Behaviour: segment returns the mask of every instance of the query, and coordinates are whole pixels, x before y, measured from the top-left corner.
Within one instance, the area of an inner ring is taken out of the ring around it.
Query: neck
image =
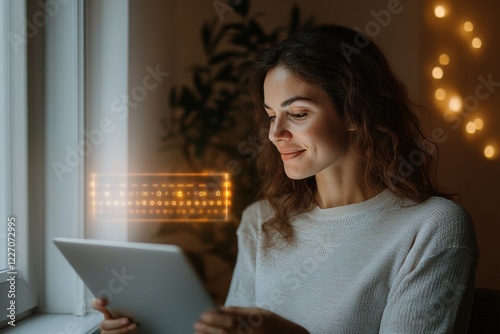
[[[378,189],[372,189],[365,181],[364,176],[360,168],[359,163],[353,161],[352,164],[343,165],[341,169],[333,167],[327,170],[322,171],[316,175],[317,190],[315,194],[315,201],[320,208],[329,208],[347,205],[365,201],[377,195],[382,190]]]

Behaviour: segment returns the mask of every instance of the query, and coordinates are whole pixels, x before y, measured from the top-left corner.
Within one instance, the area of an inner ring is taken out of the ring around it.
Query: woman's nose
[[[282,119],[275,118],[274,122],[271,123],[269,134],[269,138],[271,142],[275,143],[279,141],[287,140],[291,138],[291,134],[286,125],[284,120]]]

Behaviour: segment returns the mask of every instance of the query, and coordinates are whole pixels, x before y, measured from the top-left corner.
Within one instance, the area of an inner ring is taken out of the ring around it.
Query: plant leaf
[[[240,33],[237,33],[233,34],[230,40],[231,43],[235,45],[244,47],[248,49],[248,47],[250,44],[250,37],[248,33],[244,32]]]
[[[183,87],[182,88],[181,95],[179,101],[179,106],[183,106],[185,111],[185,114],[195,109],[196,109],[199,104],[199,102],[195,95],[192,93],[190,89],[185,86]]]
[[[247,54],[240,52],[230,51],[226,51],[218,54],[210,58],[209,65],[214,65],[224,61],[226,61],[233,57],[237,58],[242,57],[243,57]]]
[[[234,71],[233,67],[231,63],[227,63],[220,69],[215,78],[216,82],[218,80],[222,81],[233,82],[238,82],[238,78],[233,75],[233,71]]]
[[[200,103],[202,104],[206,103],[207,99],[208,101],[211,95],[213,90],[212,86],[214,86],[213,79],[210,79],[209,74],[204,71],[202,72],[195,72],[193,75],[193,79],[198,95],[201,99]]]
[[[248,14],[249,4],[249,0],[229,0],[227,1],[230,6],[235,9],[235,11],[243,17],[246,17]]]
[[[204,51],[207,53],[210,53],[211,49],[210,48],[210,42],[212,32],[210,26],[206,23],[204,24],[203,24],[201,32],[201,37]]]
[[[258,22],[253,19],[252,18],[249,22],[248,30],[250,35],[252,36],[252,35],[256,37],[258,42],[262,43],[263,42],[267,42],[267,37],[263,29]]]

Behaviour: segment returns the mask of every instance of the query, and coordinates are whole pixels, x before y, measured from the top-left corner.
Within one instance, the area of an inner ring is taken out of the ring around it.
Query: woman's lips
[[[281,152],[280,152],[282,160],[284,161],[292,159],[298,156],[306,150],[299,150],[299,151]]]

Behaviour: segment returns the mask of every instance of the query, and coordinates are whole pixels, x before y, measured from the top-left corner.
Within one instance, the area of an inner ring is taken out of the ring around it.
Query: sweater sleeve
[[[400,279],[391,288],[381,322],[380,333],[466,333],[471,312],[474,287],[474,278],[478,255],[473,228],[469,216],[458,208],[455,212],[437,213],[437,218],[430,224],[430,228],[415,238],[414,245],[410,251]]]
[[[238,252],[237,259],[225,305],[228,306],[255,307],[255,276],[258,239],[258,216],[256,212],[256,203],[248,208],[243,212],[241,221],[237,230],[238,244]]]

